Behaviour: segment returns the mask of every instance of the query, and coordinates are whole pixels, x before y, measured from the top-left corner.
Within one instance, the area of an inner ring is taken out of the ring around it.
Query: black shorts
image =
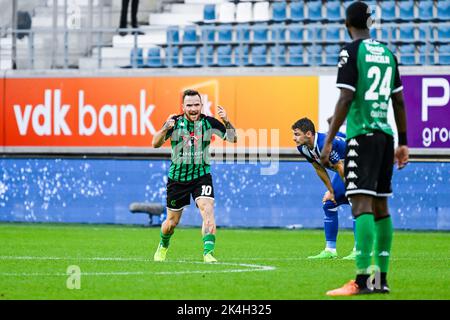
[[[180,182],[172,180],[169,178],[166,186],[167,190],[167,208],[173,211],[181,211],[182,209],[190,204],[190,195],[195,202],[199,198],[207,198],[214,199],[214,194],[213,183],[211,174],[207,174],[188,182]]]
[[[392,195],[392,189],[391,182],[393,173],[394,159],[394,141],[392,136],[380,131],[375,132],[358,136],[348,140],[347,142],[345,164],[345,174],[346,196],[350,196],[356,194],[365,194],[380,197],[387,197]]]

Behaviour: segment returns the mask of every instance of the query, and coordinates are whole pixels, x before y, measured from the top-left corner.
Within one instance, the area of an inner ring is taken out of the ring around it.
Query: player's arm
[[[397,126],[398,136],[398,146],[395,152],[395,160],[397,163],[398,169],[402,169],[408,162],[409,156],[409,151],[407,145],[407,125],[406,116],[405,105],[403,97],[403,88],[398,68],[398,64],[397,60],[394,56],[396,66],[394,82],[394,88],[391,97],[393,106],[395,121]]]
[[[333,167],[338,173],[342,180],[345,181],[344,166],[344,162],[343,160],[339,160],[336,164],[333,165]]]
[[[168,134],[173,128],[175,124],[175,114],[171,114],[166,121],[161,129],[154,134],[152,142],[152,147],[157,148],[161,147],[164,143],[169,137],[170,135]]]
[[[226,131],[226,135],[225,136],[227,141],[229,142],[236,143],[237,141],[237,135],[236,130],[233,125],[229,122],[225,109],[221,106],[217,106],[218,112],[218,114],[225,126]]]
[[[402,169],[408,163],[409,155],[409,150],[407,144],[407,131],[406,116],[404,100],[402,90],[393,94],[392,97],[393,106],[395,121],[397,126],[398,134],[398,146],[395,152],[395,159],[397,163],[398,169]]]
[[[330,164],[329,154],[331,153],[333,140],[342,124],[343,124],[349,111],[354,95],[358,78],[357,57],[358,47],[358,43],[355,42],[342,49],[339,55],[337,82],[336,86],[340,89],[340,93],[331,122],[327,136],[325,140],[324,147],[322,148],[320,162],[327,168]]]
[[[317,174],[322,181],[325,185],[327,189],[330,193],[332,197],[332,198],[334,202],[334,189],[333,189],[331,181],[327,172],[325,168],[314,162],[315,163],[312,163],[315,169]]]
[[[354,92],[352,90],[344,88],[340,88],[340,95],[336,105],[334,114],[325,142],[324,146],[321,152],[321,162],[324,166],[328,166],[330,163],[329,159],[329,155],[331,152],[333,139],[334,139],[339,129],[344,122],[349,111],[350,106],[352,102],[354,96]]]

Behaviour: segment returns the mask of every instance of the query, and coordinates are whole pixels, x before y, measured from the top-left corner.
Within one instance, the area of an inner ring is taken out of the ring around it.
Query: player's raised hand
[[[407,146],[405,145],[401,145],[399,146],[398,146],[395,152],[395,162],[397,163],[397,167],[399,170],[403,168],[408,164],[409,156],[409,150]]]
[[[322,151],[321,152],[320,161],[324,167],[329,168],[330,166],[330,162],[329,158],[331,151],[332,148],[332,144],[330,143],[326,143],[323,147]]]
[[[175,123],[175,120],[172,118],[177,115],[175,114],[170,114],[163,126],[164,131],[165,130],[169,130],[174,127]]]
[[[224,122],[228,122],[227,114],[225,110],[222,106],[218,105],[217,107],[218,115],[222,120]]]

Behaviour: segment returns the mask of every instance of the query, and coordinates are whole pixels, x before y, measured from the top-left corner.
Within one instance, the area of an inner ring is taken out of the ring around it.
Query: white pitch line
[[[219,273],[237,273],[246,272],[269,271],[275,270],[277,267],[260,265],[240,263],[221,262],[217,262],[210,265],[222,265],[242,267],[248,268],[250,269],[237,269],[215,270],[202,270],[180,271],[144,272],[146,271],[128,272],[81,272],[81,276],[96,276],[119,275],[117,276],[126,275],[169,275],[192,274]],[[0,256],[0,260],[60,260],[58,261],[67,260],[100,261],[137,261],[141,262],[145,261],[148,262],[153,260],[146,258],[128,258],[106,257],[82,257],[78,258],[68,257],[47,257],[25,256]],[[66,276],[69,274],[63,273],[7,273],[0,273],[0,276]],[[172,263],[184,263],[205,265],[205,262],[183,260],[162,262],[161,264]]]

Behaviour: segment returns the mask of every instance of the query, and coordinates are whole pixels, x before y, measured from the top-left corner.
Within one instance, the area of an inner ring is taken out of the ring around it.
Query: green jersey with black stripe
[[[390,95],[403,89],[398,69],[398,64],[396,58],[386,45],[375,40],[371,39],[359,39],[344,47],[340,53],[338,68],[337,87],[348,89],[354,91],[354,97],[347,116],[347,140],[356,136],[373,132],[377,130],[393,135],[392,129],[388,122],[388,110]]]
[[[198,178],[206,174],[210,173],[210,161],[209,148],[213,134],[215,134],[224,139],[226,135],[226,129],[223,123],[212,117],[206,116],[202,114],[198,121],[192,122],[187,119],[182,115],[174,116],[175,123],[174,127],[167,132],[166,139],[170,138],[172,150],[171,159],[171,163],[168,176],[171,180],[182,182],[187,182]]]

